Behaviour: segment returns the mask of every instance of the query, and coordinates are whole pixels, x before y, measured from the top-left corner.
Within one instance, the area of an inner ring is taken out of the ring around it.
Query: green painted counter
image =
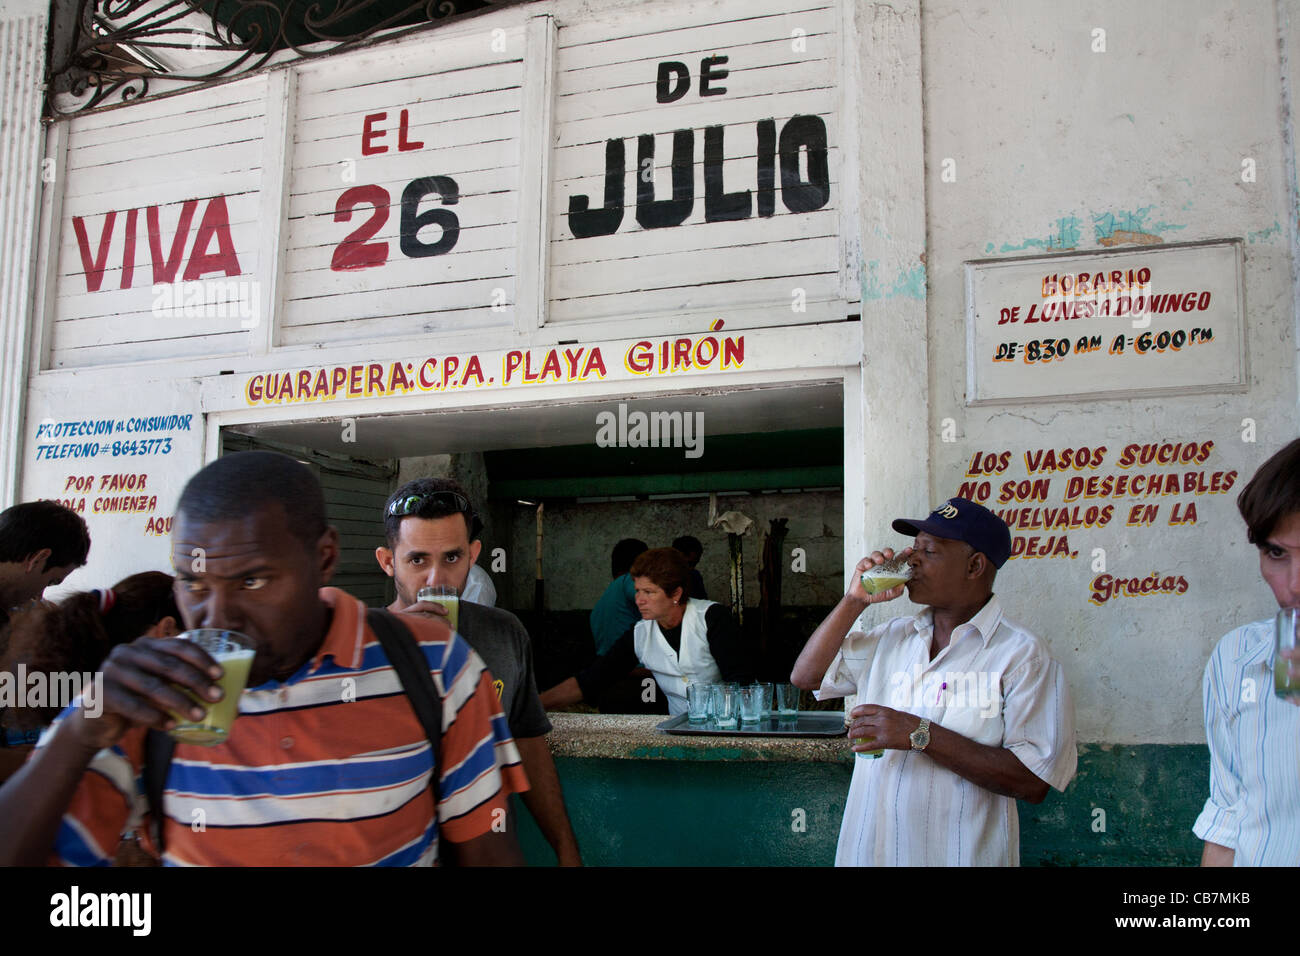
[[[662,717],[552,714],[551,744],[572,822],[588,865],[707,866],[792,866],[831,865],[852,767],[843,740],[736,739],[670,736],[652,730]],[[1193,865],[1199,860],[1201,844],[1190,831],[1208,790],[1208,752],[1203,745],[1090,745],[1080,745],[1079,773],[1063,795],[1053,790],[1041,805],[1020,804],[1022,865],[1062,866]],[[528,813],[519,812],[521,845],[530,864],[554,864],[554,856]]]

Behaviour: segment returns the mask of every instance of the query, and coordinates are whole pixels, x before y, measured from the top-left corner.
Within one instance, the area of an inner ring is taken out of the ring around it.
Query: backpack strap
[[[441,697],[430,673],[426,659],[411,631],[393,615],[381,609],[367,609],[367,623],[379,640],[432,746],[433,771],[431,777],[436,819],[440,796],[440,758],[442,731],[441,717],[442,711]],[[163,832],[163,798],[168,772],[177,742],[166,732],[150,729],[146,735],[142,775],[146,799],[153,829],[152,835],[160,854],[164,851]]]
[[[151,822],[153,839],[161,857],[164,850],[163,833],[164,828],[163,797],[168,772],[174,753],[176,741],[164,731],[150,729],[146,735],[144,747],[144,761],[142,769],[143,784]]]
[[[397,674],[410,703],[432,746],[433,770],[431,781],[435,805],[435,822],[440,796],[440,768],[439,763],[442,733],[442,706],[441,697],[434,682],[426,659],[410,629],[394,615],[382,609],[367,609],[367,623],[379,639],[390,662]]]

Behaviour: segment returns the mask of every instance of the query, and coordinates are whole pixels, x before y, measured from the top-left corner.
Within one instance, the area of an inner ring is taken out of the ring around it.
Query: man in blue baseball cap
[[[1062,668],[1039,638],[1007,618],[992,588],[997,572],[1011,556],[1011,536],[1004,522],[980,504],[953,497],[924,519],[895,519],[892,529],[915,539],[897,558],[911,570],[907,582],[872,595],[862,581],[863,572],[896,559],[893,549],[877,550],[857,564],[849,591],[808,640],[790,679],[824,699],[856,694],[849,732],[857,757],[837,849],[836,865],[1019,865],[1019,838],[1016,798],[1039,804],[1052,786],[1062,791],[1075,774],[1077,759],[1073,705]],[[895,618],[866,632],[850,629],[868,605],[898,598],[906,587],[912,601],[925,607],[919,614]]]

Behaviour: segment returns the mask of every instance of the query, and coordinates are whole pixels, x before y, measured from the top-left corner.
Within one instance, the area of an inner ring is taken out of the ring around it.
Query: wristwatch
[[[917,729],[908,736],[911,742],[911,749],[914,751],[923,751],[928,745],[930,741],[930,735],[929,730],[930,722],[927,718],[922,718]]]

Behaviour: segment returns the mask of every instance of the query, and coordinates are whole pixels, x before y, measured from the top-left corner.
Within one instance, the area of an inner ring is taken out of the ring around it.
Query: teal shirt
[[[590,618],[591,627],[597,655],[604,655],[624,633],[642,618],[634,600],[635,586],[631,575],[626,573],[611,582],[593,608]]]

